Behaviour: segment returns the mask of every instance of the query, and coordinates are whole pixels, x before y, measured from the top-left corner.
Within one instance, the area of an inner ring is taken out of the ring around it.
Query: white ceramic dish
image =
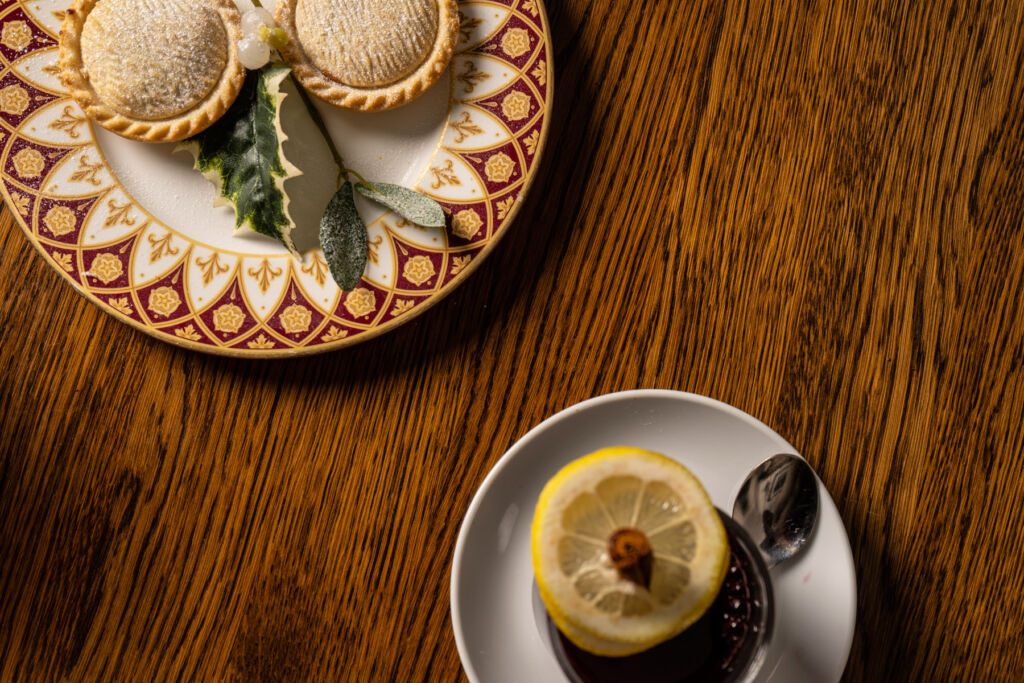
[[[765,458],[779,452],[796,452],[788,442],[761,422],[735,408],[706,397],[674,391],[640,390],[602,396],[577,404],[545,420],[516,443],[489,473],[468,509],[455,547],[451,583],[451,616],[456,641],[467,677],[475,683],[562,683],[566,680],[537,622],[533,605],[533,580],[530,556],[530,527],[534,505],[545,482],[569,461],[607,445],[632,445],[663,453],[684,462],[702,481],[716,505],[727,511],[745,474]],[[845,667],[853,637],[856,606],[856,579],[849,541],[834,502],[822,484],[819,523],[811,543],[801,556],[771,571],[776,603],[775,631],[765,663],[756,680],[763,683],[838,682]]]

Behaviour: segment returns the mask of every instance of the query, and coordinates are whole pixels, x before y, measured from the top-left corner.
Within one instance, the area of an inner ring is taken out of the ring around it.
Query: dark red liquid
[[[549,619],[552,640],[563,669],[575,683],[723,683],[740,679],[766,639],[761,636],[772,627],[771,589],[763,563],[744,532],[722,514],[729,540],[731,556],[726,576],[715,602],[701,618],[678,636],[646,651],[626,657],[602,657],[583,651],[562,635]]]

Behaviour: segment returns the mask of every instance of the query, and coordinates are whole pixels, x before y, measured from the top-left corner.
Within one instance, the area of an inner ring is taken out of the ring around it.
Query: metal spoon
[[[769,458],[756,467],[745,479],[735,499],[732,516],[748,533],[758,547],[765,562],[769,569],[799,553],[812,534],[818,514],[819,500],[816,478],[810,466],[801,458],[788,454],[778,454]]]

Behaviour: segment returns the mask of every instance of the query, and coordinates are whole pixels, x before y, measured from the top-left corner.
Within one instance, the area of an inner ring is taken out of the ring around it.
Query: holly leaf
[[[350,291],[358,285],[366,266],[368,250],[367,229],[356,209],[352,183],[346,181],[331,198],[321,219],[319,239],[332,276],[342,291]]]
[[[298,255],[291,237],[295,224],[289,210],[290,199],[283,189],[286,180],[301,175],[301,171],[284,157],[281,144],[288,138],[281,127],[280,106],[285,97],[280,86],[291,70],[285,65],[270,64],[257,71],[250,71],[234,104],[217,122],[181,144],[195,156],[195,168],[216,186],[218,197],[214,205],[232,204],[236,214],[236,231],[246,226],[258,233],[278,239],[294,254]]]
[[[360,182],[354,186],[358,192],[369,199],[383,205],[411,222],[424,227],[445,227],[445,215],[440,205],[435,201],[413,190],[397,185],[385,183],[373,182],[366,183]]]

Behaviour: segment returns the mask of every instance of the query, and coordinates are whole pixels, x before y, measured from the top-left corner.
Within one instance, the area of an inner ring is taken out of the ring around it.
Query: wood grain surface
[[[72,292],[33,250],[5,210],[0,234],[0,681],[231,680],[457,681],[463,678],[448,615],[449,567],[459,523],[478,485],[498,457],[528,429],[560,408],[597,394],[642,386],[690,390],[732,403],[775,428],[808,457],[835,498],[851,538],[859,583],[857,630],[845,681],[1019,681],[1024,670],[1024,577],[1019,550],[1024,543],[1024,381],[1024,2],[766,0],[762,2],[552,0],[548,10],[555,44],[556,106],[544,166],[512,231],[478,272],[442,304],[393,333],[338,353],[289,361],[232,361],[172,348],[120,324]]]

